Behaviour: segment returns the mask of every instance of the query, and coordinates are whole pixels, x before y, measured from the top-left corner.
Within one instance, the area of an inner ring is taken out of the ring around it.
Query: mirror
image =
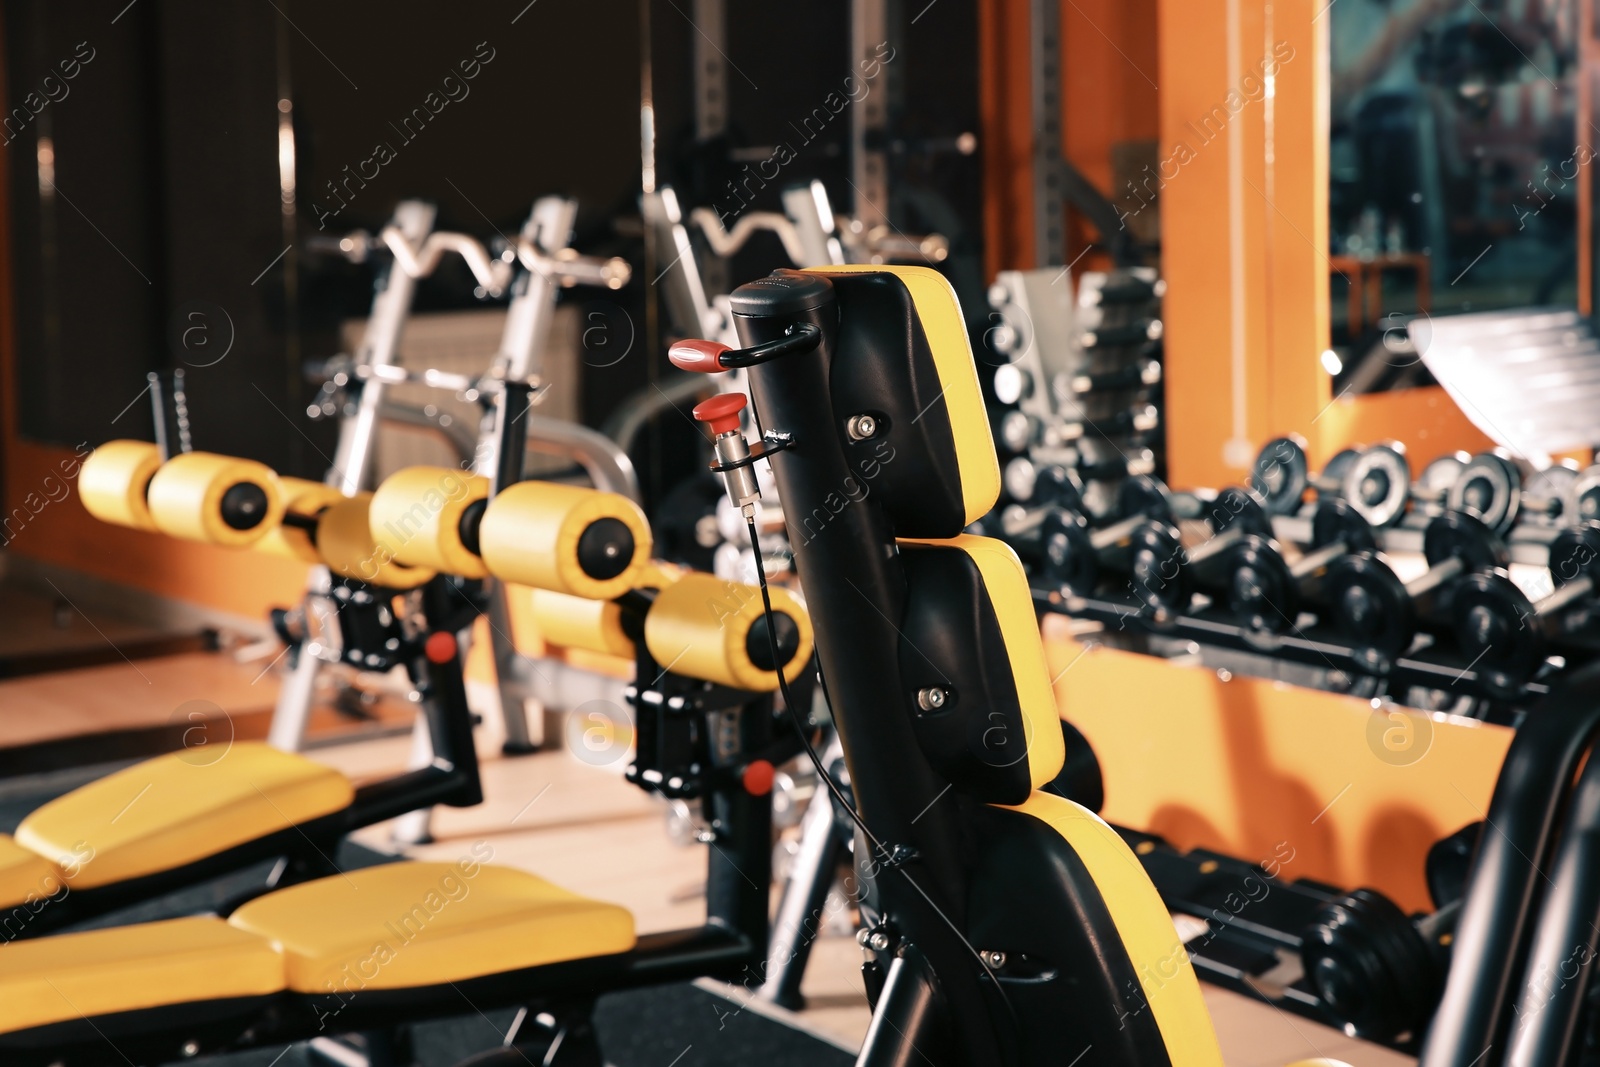
[[[1326,8],[1330,54],[1329,267],[1332,304],[1332,348],[1322,358],[1339,396],[1433,384],[1404,328],[1414,317],[1540,305],[1577,306],[1578,182],[1600,149],[1600,134],[1578,135],[1576,100],[1578,0],[1338,0]]]

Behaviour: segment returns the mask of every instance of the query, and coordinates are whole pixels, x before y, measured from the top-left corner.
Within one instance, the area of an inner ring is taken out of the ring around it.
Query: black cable
[[[870,830],[862,817],[827,770],[805,729],[800,710],[792,698],[783,668],[784,664],[777,645],[775,617],[753,514],[747,513],[746,517],[763,604],[770,650],[780,690],[793,725],[809,758],[837,804],[844,809],[868,842],[884,861],[884,867],[899,873],[958,939],[992,981],[1014,1027],[1020,1032],[1020,1021],[997,976],[982,955],[967,939],[963,931],[937,904],[904,867],[894,861],[894,854]],[[832,716],[831,699],[823,685],[823,692]]]

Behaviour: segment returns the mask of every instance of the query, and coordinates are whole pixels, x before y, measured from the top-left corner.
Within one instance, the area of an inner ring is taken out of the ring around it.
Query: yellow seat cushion
[[[283,961],[270,943],[213,917],[194,917],[0,944],[0,1032],[12,1032],[69,1020],[191,1002],[274,994],[284,989]]]
[[[633,916],[623,907],[582,897],[522,871],[465,860],[454,863],[401,863],[358,870],[279,890],[242,906],[229,919],[230,924],[276,943],[284,955],[288,987],[295,992],[352,994],[362,989],[395,989],[439,984],[542,965],[627,951],[635,945]]]
[[[86,785],[44,805],[25,818],[16,832],[16,842],[75,873],[70,880],[74,889],[93,888],[178,867],[347,807],[355,794],[352,784],[342,775],[318,762],[253,741],[233,743],[220,757],[200,757],[196,748],[147,760]]]
[[[58,867],[35,852],[24,847],[7,835],[0,835],[0,908],[12,908],[33,903],[59,893],[63,885],[63,873]],[[0,940],[8,940],[17,934],[10,920],[16,917],[0,913]]]

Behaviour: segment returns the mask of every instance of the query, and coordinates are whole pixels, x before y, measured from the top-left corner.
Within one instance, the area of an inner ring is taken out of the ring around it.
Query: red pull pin
[[[728,369],[721,362],[722,355],[731,350],[729,346],[712,340],[696,339],[685,339],[671,345],[668,352],[669,360],[680,369],[693,372],[710,373],[720,372]]]
[[[741,421],[740,413],[747,404],[747,397],[741,393],[722,393],[697,404],[693,409],[693,416],[698,421],[709,424],[714,433],[719,436],[731,432],[736,432],[740,429]]]

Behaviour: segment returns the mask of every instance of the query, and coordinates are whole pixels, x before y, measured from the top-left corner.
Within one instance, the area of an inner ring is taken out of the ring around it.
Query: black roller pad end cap
[[[577,560],[581,569],[588,577],[600,581],[612,579],[623,573],[632,562],[636,546],[632,531],[622,520],[607,517],[591,522],[580,536],[577,548]]]

